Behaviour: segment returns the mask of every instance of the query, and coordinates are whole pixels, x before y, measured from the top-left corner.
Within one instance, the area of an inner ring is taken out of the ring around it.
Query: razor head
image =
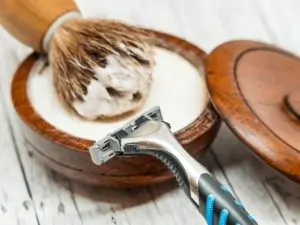
[[[124,151],[121,146],[121,139],[131,134],[144,123],[150,120],[159,121],[163,121],[162,113],[161,112],[160,107],[157,106],[150,109],[134,119],[128,122],[121,128],[109,134],[101,140],[95,142],[89,149],[90,155],[92,160],[95,165],[100,165],[106,162],[112,158],[117,155],[122,155]]]
[[[101,140],[96,142],[89,148],[89,152],[92,160],[94,164],[99,165],[103,164],[104,163],[118,154],[118,149],[120,149],[120,143],[116,138],[109,136],[107,136]]]

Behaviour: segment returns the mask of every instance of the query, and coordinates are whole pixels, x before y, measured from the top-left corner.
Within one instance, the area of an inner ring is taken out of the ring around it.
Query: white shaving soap
[[[149,97],[143,107],[138,111],[131,115],[120,120],[111,122],[95,121],[88,121],[68,112],[59,101],[52,83],[52,72],[50,66],[43,70],[41,74],[39,73],[41,66],[45,61],[39,60],[32,69],[27,84],[27,94],[35,111],[46,121],[58,129],[76,137],[94,140],[99,140],[109,133],[114,131],[133,118],[154,106],[160,106],[164,119],[171,124],[171,131],[176,132],[195,120],[203,111],[207,105],[208,100],[208,96],[203,74],[199,74],[199,71],[189,62],[177,53],[161,48],[155,48],[155,60],[156,64],[154,70],[153,81]]]

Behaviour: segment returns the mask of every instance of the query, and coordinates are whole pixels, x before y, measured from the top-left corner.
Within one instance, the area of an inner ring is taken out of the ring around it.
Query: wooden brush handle
[[[0,0],[0,22],[3,27],[12,35],[17,39],[23,43],[33,48],[37,51],[42,51],[42,42],[43,38],[49,27],[58,17],[68,12],[76,11],[79,12],[79,10],[73,0]]]

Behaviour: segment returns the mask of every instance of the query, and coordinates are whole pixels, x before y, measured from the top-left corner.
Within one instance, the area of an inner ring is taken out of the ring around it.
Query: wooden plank
[[[116,190],[88,188],[74,183],[74,191],[81,194],[75,196],[84,224],[96,224],[95,221],[97,221],[101,224],[162,224],[171,222],[174,224],[179,224],[180,220],[184,219],[183,212],[178,212],[175,202],[182,199],[188,207],[189,201],[183,197],[183,193],[179,193],[176,198],[172,198],[169,196],[173,194],[174,185],[166,184],[159,185],[159,190],[164,192],[165,195],[158,198],[158,196],[153,197],[146,188],[123,190]],[[187,214],[192,215],[200,220],[202,219],[196,212],[191,210]],[[162,190],[169,190],[168,194]],[[168,213],[164,213],[164,209],[168,211]],[[168,208],[161,207],[162,204]],[[150,190],[153,190],[153,186]],[[156,203],[153,202],[153,198]]]
[[[0,162],[0,175],[1,179],[0,184],[0,224],[15,225],[19,224],[26,225],[34,225],[38,224],[35,212],[35,207],[32,201],[30,190],[25,186],[27,186],[23,171],[22,165],[20,164],[18,152],[16,144],[12,134],[3,102],[3,97],[1,91],[0,92],[0,155],[1,153]],[[0,55],[0,91],[4,86],[3,78],[5,73],[7,73],[5,64],[9,63],[9,59],[6,58],[6,52],[3,46],[7,43],[2,39],[1,30],[0,33],[0,47],[1,51]]]
[[[1,153],[0,162],[0,175],[1,179],[0,186],[0,224],[17,225],[15,224],[30,225],[34,225],[38,223],[35,213],[35,207],[31,199],[30,192],[27,188],[26,185],[18,157],[16,153],[15,145],[13,140],[11,134],[5,113],[1,98],[0,99],[0,155]]]
[[[78,211],[76,203],[74,200],[74,195],[70,181],[49,169],[36,160],[33,151],[32,146],[28,144],[21,146],[23,137],[14,123],[14,131],[18,138],[17,142],[20,146],[22,152],[21,157],[24,164],[25,171],[27,175],[27,180],[31,190],[36,208],[38,217],[41,224],[49,225],[56,224],[67,225],[71,224],[76,225],[82,225],[81,217]]]
[[[285,178],[278,175],[274,175],[274,171],[270,171],[272,172],[266,173],[264,180],[264,184],[270,195],[273,197],[274,203],[278,209],[284,217],[287,224],[293,225],[297,225],[300,221],[300,217],[299,213],[300,209],[300,189],[299,184],[293,183]]]
[[[224,126],[218,138],[214,144],[214,152],[225,172],[226,176],[238,197],[248,210],[256,219],[259,224],[271,224],[282,225],[286,224],[282,214],[275,205],[273,199],[264,186],[264,179],[263,177],[265,173],[266,165],[256,159],[250,151],[230,132],[226,126]]]
[[[5,32],[1,31],[0,36],[3,39],[1,48],[5,53],[5,59],[9,62],[0,66],[5,72],[1,78],[2,91],[5,101],[6,109],[8,113],[14,137],[15,144],[19,152],[20,159],[23,166],[24,177],[25,177],[28,189],[32,196],[32,201],[31,203],[36,210],[38,220],[40,224],[75,224],[81,224],[80,217],[76,209],[73,199],[72,192],[70,192],[68,180],[61,178],[41,164],[35,159],[31,146],[26,143],[22,134],[18,126],[9,96],[9,86],[11,75],[21,60],[31,50],[18,43]]]
[[[111,17],[178,35],[185,38],[209,51],[222,42],[237,38],[249,38],[279,44],[298,51],[300,45],[296,43],[300,38],[296,28],[295,18],[297,19],[299,3],[294,0],[287,6],[277,0],[271,5],[266,1],[219,1],[190,0],[184,1],[176,0],[162,0],[158,2],[133,0],[129,1],[116,0],[112,1],[89,1],[79,0],[78,4],[86,15]],[[183,193],[179,190],[175,184],[163,184],[143,189],[118,191],[89,188],[72,182],[52,172],[35,161],[35,157],[28,153],[30,146],[24,146],[24,141],[14,121],[15,117],[11,116],[17,145],[19,149],[29,187],[32,193],[33,199],[32,205],[36,207],[40,224],[169,224],[205,224],[204,220],[190,204]],[[293,186],[290,182],[283,182],[281,178],[253,156],[225,127],[224,127],[214,145],[214,151],[206,156],[203,160],[219,179],[231,187],[236,195],[241,199],[257,219],[260,224],[297,224],[299,207],[298,185]],[[6,93],[5,100],[10,115],[11,110],[8,95],[9,75],[29,50],[10,38],[0,30],[0,38],[5,37],[5,43],[1,41],[2,57],[0,61],[1,73],[5,73],[5,79],[1,74],[1,92]],[[288,13],[280,14],[283,6],[288,7]],[[5,173],[6,167],[0,169],[0,174]],[[295,28],[291,35],[285,35],[291,32],[291,28]],[[18,192],[24,192],[23,186]],[[33,218],[25,214],[26,219]],[[5,66],[3,61],[5,55]],[[17,205],[12,208],[17,209]],[[12,153],[9,151],[10,158]]]
[[[300,2],[296,0],[290,0],[288,5],[286,2],[278,0],[274,0],[272,4],[270,4],[266,1],[255,0],[255,3],[260,5],[260,15],[265,21],[265,28],[273,42],[277,45],[295,53],[300,55],[300,46],[299,42],[300,36],[300,32],[298,28],[297,30],[297,25],[296,21],[299,21],[300,16],[299,14],[300,6]]]

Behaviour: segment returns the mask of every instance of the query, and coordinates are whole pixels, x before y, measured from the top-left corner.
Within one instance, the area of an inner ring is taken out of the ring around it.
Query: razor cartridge
[[[121,139],[128,136],[134,132],[138,128],[142,126],[142,124],[148,121],[159,121],[163,122],[162,114],[159,107],[153,107],[136,118],[126,123],[122,128],[115,131],[109,134],[102,139],[94,143],[89,149],[92,161],[97,165],[100,165],[117,155],[121,155],[124,152],[122,148],[120,143]]]

